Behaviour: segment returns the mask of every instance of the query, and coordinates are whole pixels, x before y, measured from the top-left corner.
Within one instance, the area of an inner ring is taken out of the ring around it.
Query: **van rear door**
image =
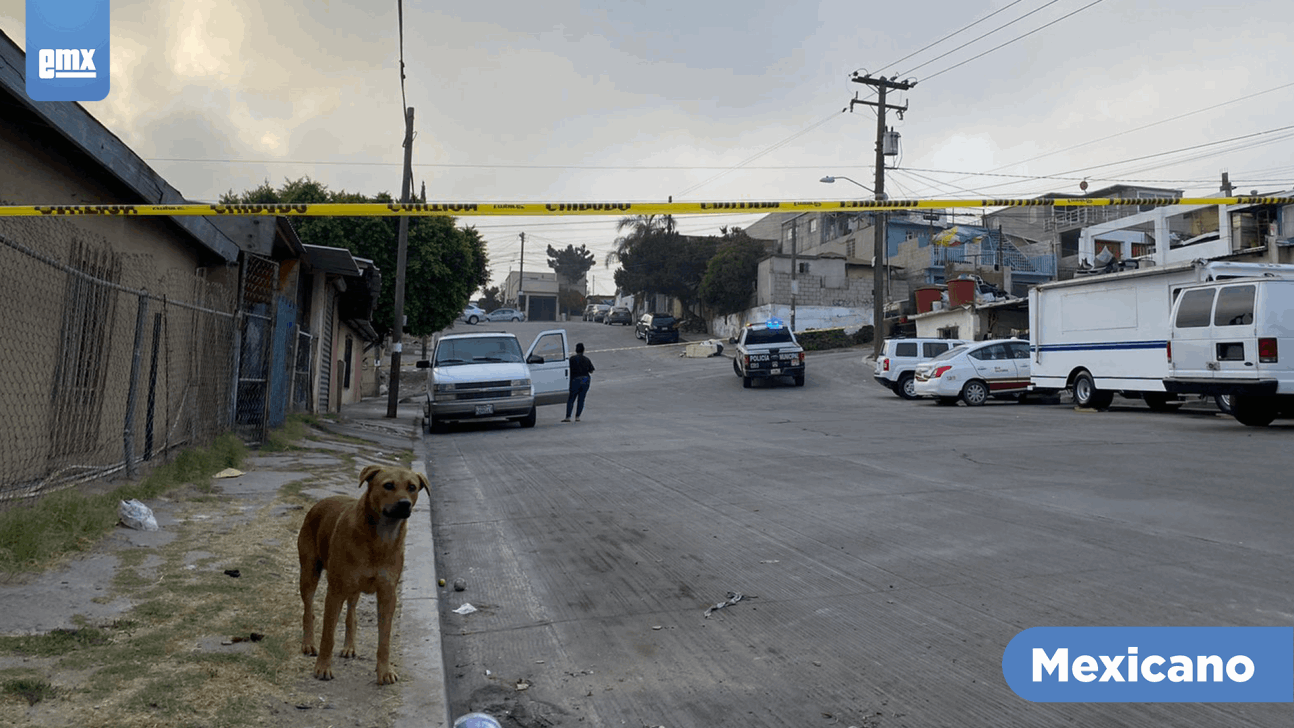
[[[1182,289],[1172,309],[1171,334],[1169,343],[1171,360],[1170,375],[1177,378],[1210,379],[1215,378],[1217,365],[1212,353],[1211,327],[1213,304],[1216,293],[1215,286]]]
[[[1211,350],[1217,379],[1256,379],[1258,375],[1258,347],[1255,322],[1255,306],[1258,284],[1246,283],[1218,287],[1211,329],[1212,346]]]
[[[526,354],[526,359],[530,372],[536,405],[566,403],[569,390],[569,352],[566,329],[542,331],[532,343]]]

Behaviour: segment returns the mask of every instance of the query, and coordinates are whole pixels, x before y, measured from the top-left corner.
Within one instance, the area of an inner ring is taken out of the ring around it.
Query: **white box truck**
[[[1179,289],[1186,284],[1252,276],[1294,277],[1294,265],[1196,261],[1187,263],[1087,276],[1040,285],[1029,291],[1030,338],[1032,391],[1049,392],[1070,389],[1077,407],[1104,409],[1110,405],[1114,395],[1143,399],[1150,408],[1160,410],[1181,406],[1177,395],[1166,391],[1163,381],[1169,374],[1167,351],[1171,305]]]

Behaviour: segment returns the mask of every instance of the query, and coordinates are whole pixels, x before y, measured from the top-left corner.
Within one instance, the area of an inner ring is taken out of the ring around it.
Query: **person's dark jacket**
[[[589,358],[582,354],[577,353],[571,356],[569,361],[570,365],[570,376],[572,380],[582,377],[589,376],[595,369],[593,364]]]

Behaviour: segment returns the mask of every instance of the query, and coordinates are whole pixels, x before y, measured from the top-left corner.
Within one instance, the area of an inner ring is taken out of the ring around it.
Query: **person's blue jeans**
[[[575,416],[580,417],[584,408],[585,399],[591,383],[591,378],[588,376],[574,378],[571,380],[566,408],[566,418],[569,419],[572,413],[572,409],[575,408]],[[576,407],[577,400],[579,405]]]

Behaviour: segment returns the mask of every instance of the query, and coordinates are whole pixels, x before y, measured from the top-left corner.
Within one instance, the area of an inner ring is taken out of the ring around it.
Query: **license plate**
[[[475,406],[475,415],[480,416],[489,415],[493,414],[493,404],[479,404]]]
[[[772,369],[771,370],[771,375],[780,375],[781,373],[781,369],[779,368],[774,368]]]

